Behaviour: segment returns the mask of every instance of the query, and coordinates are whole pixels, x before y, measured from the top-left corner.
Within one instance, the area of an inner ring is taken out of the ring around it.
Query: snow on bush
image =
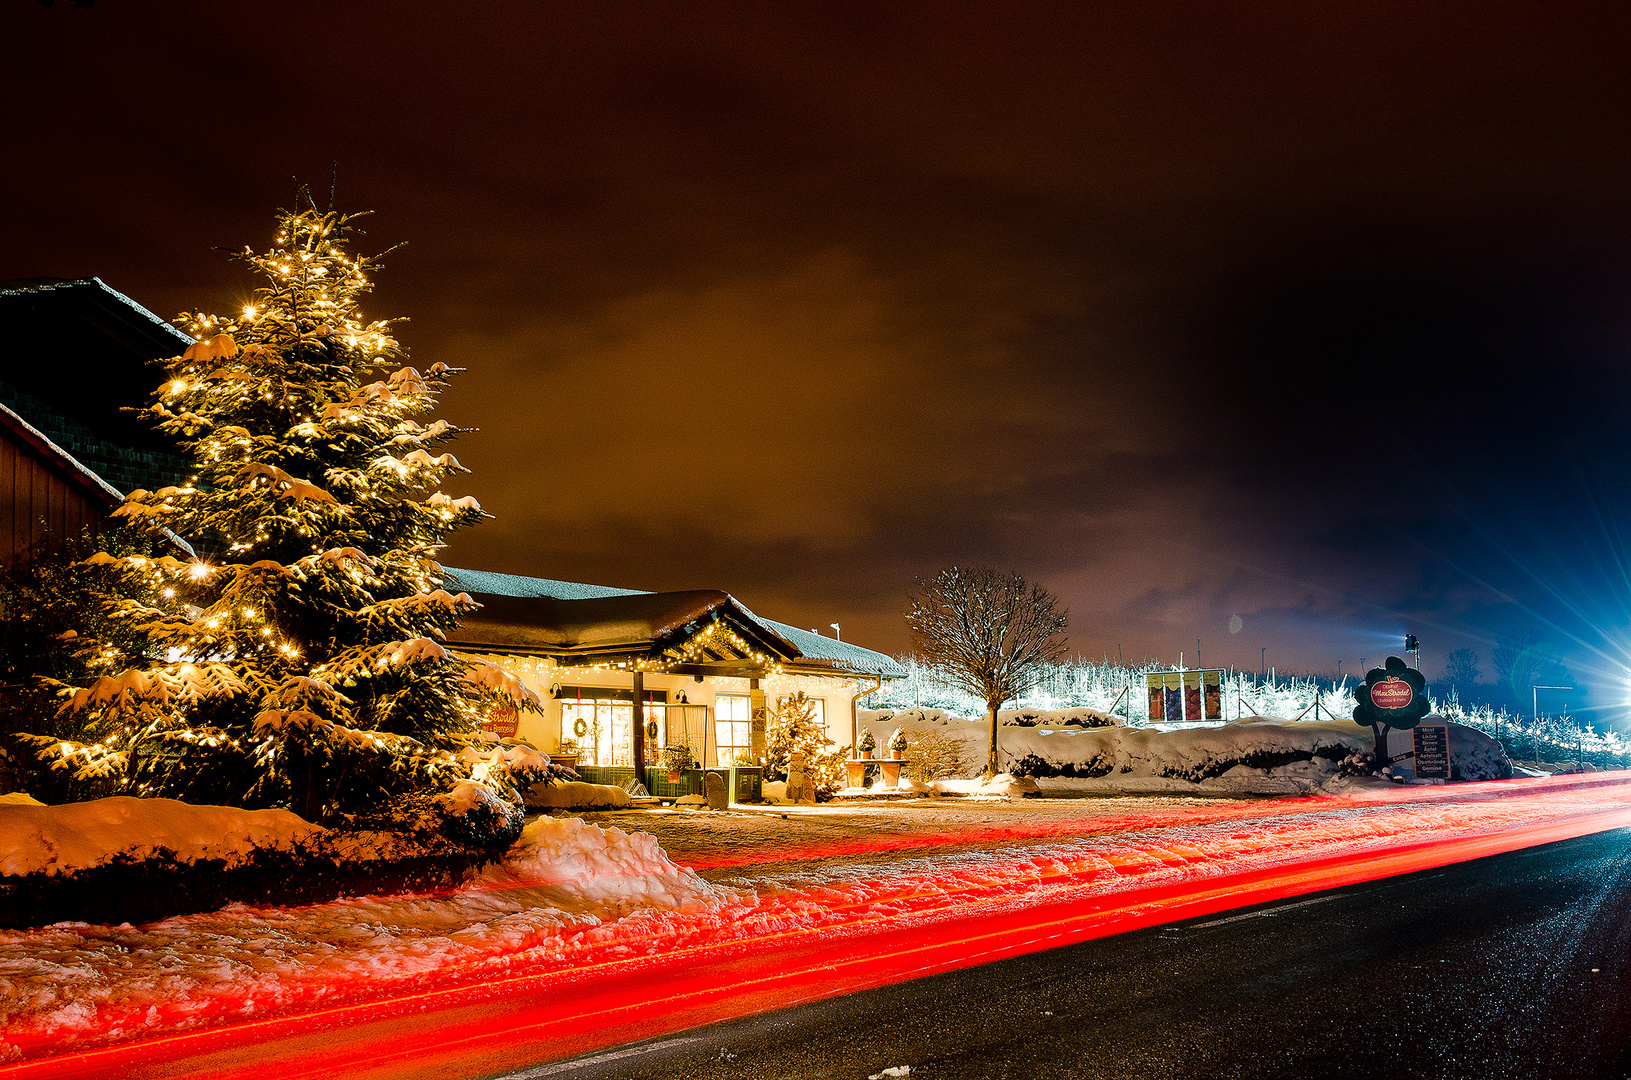
[[[460,779],[455,782],[451,789],[433,800],[437,827],[449,839],[464,847],[487,851],[503,850],[513,844],[521,832],[526,817],[523,807],[510,800],[488,783],[471,779]]]
[[[121,857],[141,861],[168,850],[178,862],[221,859],[228,867],[244,863],[256,849],[292,851],[328,831],[282,809],[246,810],[230,807],[192,805],[169,799],[146,799],[121,796],[59,806],[30,805],[7,801],[0,805],[0,875],[21,875],[38,872],[55,876],[109,863]]]

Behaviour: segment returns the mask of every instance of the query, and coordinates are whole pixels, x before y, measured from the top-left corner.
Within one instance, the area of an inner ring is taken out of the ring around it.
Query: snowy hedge
[[[1039,779],[1045,787],[1104,792],[1201,791],[1253,794],[1297,794],[1340,788],[1359,765],[1357,756],[1374,750],[1372,730],[1348,721],[1293,721],[1265,716],[1218,724],[1078,727],[1066,719],[1093,710],[1017,711],[1000,712],[999,763],[1010,773]],[[963,741],[969,776],[983,764],[989,727],[986,718],[960,718],[932,708],[897,711],[863,711],[860,719],[880,740],[904,729],[910,747],[934,738],[952,737]],[[1475,729],[1451,723],[1451,757],[1460,779],[1495,779],[1511,776],[1511,767],[1497,742]],[[1389,752],[1397,754],[1409,749],[1410,732],[1394,732]],[[1410,777],[1408,760],[1396,770]]]
[[[23,927],[66,921],[142,922],[184,913],[211,910],[233,902],[312,903],[341,896],[451,886],[503,854],[486,843],[463,844],[430,827],[412,835],[330,831],[282,810],[251,810],[122,796],[52,807],[10,798],[0,801],[0,926]]]

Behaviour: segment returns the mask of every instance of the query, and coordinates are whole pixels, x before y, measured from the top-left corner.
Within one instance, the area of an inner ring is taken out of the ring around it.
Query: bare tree
[[[1466,699],[1474,692],[1480,673],[1478,655],[1474,649],[1463,647],[1453,651],[1448,655],[1445,679],[1453,687],[1460,698]]]
[[[1002,704],[1031,688],[1041,673],[1041,665],[1061,659],[1067,648],[1063,637],[1068,613],[1059,607],[1057,598],[1039,585],[1028,585],[1019,573],[1003,574],[988,568],[953,567],[943,570],[930,580],[917,579],[918,594],[911,597],[906,621],[923,662],[944,672],[955,684],[985,701],[990,716],[990,737],[986,776],[998,772],[998,711]]]
[[[1538,681],[1538,674],[1547,659],[1542,637],[1539,632],[1531,628],[1524,628],[1515,633],[1499,635],[1492,657],[1497,682],[1509,688],[1521,703],[1523,691],[1528,690]]]

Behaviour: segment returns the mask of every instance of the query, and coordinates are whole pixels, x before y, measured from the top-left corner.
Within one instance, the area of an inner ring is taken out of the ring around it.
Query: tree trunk
[[[285,767],[290,787],[290,811],[310,823],[318,824],[322,815],[322,795],[315,781],[313,756],[304,741],[298,738],[286,736],[284,742]]]
[[[988,778],[995,776],[999,772],[998,753],[998,710],[1001,702],[987,703],[990,714],[990,731],[988,760],[985,774]]]

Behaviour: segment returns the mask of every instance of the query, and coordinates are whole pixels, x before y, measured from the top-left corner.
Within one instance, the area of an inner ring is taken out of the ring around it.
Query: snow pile
[[[709,883],[669,860],[652,836],[593,826],[578,819],[537,818],[502,862],[462,887],[437,894],[358,898],[291,907],[234,905],[217,912],[175,917],[144,926],[68,923],[27,931],[0,931],[0,1058],[239,1019],[250,1009],[257,1016],[407,992],[455,982],[479,982],[511,973],[608,962],[629,955],[629,942],[647,941],[679,916],[708,919],[719,909],[752,896]]]
[[[192,805],[169,799],[146,799],[123,796],[53,807],[12,802],[0,804],[0,875],[22,875],[37,872],[58,875],[101,865],[123,857],[138,861],[168,850],[181,862],[221,859],[228,867],[245,862],[255,849],[293,850],[327,831],[285,810],[246,810],[222,806]]]
[[[609,809],[626,808],[633,805],[633,798],[620,787],[575,781],[534,784],[526,793],[526,803],[529,808],[572,809]]]
[[[1026,776],[1017,776],[1004,772],[988,778],[940,780],[927,787],[937,793],[959,794],[970,797],[1011,798],[1040,794],[1040,789],[1036,781]]]
[[[578,912],[592,911],[601,917],[625,915],[641,906],[685,911],[718,903],[722,894],[691,871],[672,862],[652,835],[590,825],[579,818],[539,817],[528,823],[521,837],[502,862],[488,869],[480,880],[491,885],[523,884],[535,902],[543,898],[554,908]]]

